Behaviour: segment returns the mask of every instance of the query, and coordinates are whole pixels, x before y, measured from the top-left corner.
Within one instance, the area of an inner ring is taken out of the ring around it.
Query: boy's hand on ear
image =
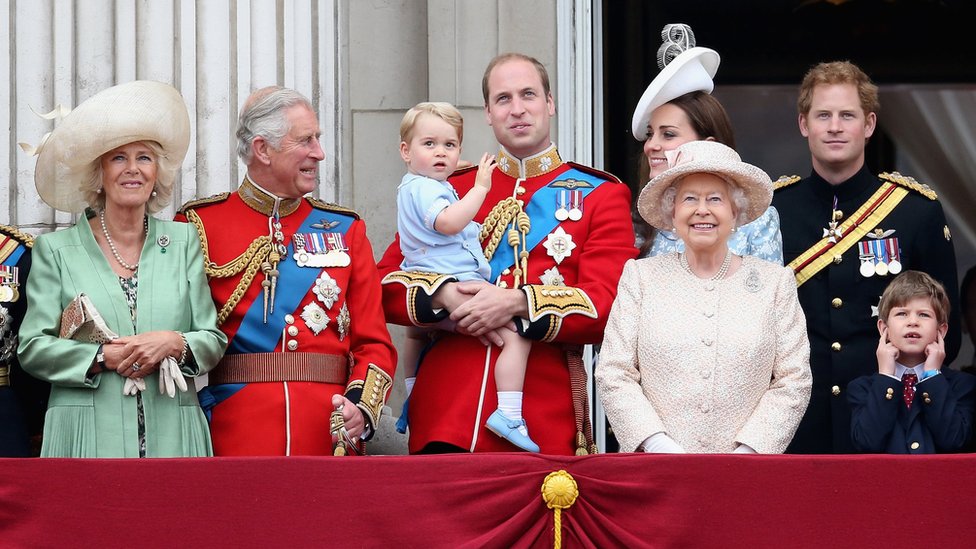
[[[895,376],[895,361],[899,355],[899,351],[889,341],[887,336],[888,331],[886,326],[881,332],[877,349],[877,356],[879,373],[891,376]]]
[[[926,358],[924,366],[924,371],[939,371],[941,368],[946,355],[944,338],[941,333],[937,333],[937,340],[930,343],[925,347]]]

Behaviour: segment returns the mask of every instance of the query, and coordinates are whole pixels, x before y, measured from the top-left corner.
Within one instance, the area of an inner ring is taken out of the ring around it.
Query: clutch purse
[[[82,293],[72,300],[64,310],[61,317],[59,336],[64,339],[72,339],[78,341],[93,343],[105,343],[119,337],[116,333],[109,329],[103,319],[86,294]]]

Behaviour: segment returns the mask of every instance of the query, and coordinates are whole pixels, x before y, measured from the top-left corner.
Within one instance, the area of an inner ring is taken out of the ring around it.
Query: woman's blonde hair
[[[176,174],[180,167],[178,163],[172,162],[159,143],[152,141],[140,141],[150,149],[153,154],[157,168],[153,191],[157,194],[151,195],[147,203],[147,212],[153,214],[165,208],[171,201]],[[84,179],[79,189],[86,203],[95,210],[102,210],[105,206],[105,193],[101,191],[103,187],[103,171],[101,167],[101,158],[113,151],[108,151],[93,160],[89,168],[89,176]]]

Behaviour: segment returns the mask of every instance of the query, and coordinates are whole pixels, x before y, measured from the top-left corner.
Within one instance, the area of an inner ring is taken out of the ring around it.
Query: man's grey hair
[[[263,137],[273,149],[279,149],[290,128],[286,115],[288,109],[297,105],[303,105],[315,112],[311,102],[303,95],[297,91],[279,86],[272,86],[255,91],[246,101],[240,112],[237,131],[237,155],[247,166],[251,162],[253,155],[252,145],[255,138]]]

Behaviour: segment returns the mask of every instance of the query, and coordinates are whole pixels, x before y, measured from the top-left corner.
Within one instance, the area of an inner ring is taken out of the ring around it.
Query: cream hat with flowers
[[[164,151],[158,160],[157,183],[171,186],[187,152],[190,136],[189,118],[185,102],[178,91],[170,85],[153,81],[134,81],[106,89],[94,95],[66,114],[57,126],[34,151],[38,156],[35,171],[35,183],[37,191],[43,201],[55,209],[70,212],[80,212],[87,206],[80,187],[91,178],[102,154],[132,142],[151,141],[158,143]]]
[[[689,26],[681,24],[670,24],[665,26],[662,32],[663,43],[657,53],[658,63],[661,71],[648,86],[639,101],[632,116],[632,133],[637,140],[642,141],[647,138],[647,128],[652,112],[662,105],[685,94],[697,91],[711,93],[714,87],[713,79],[720,64],[719,54],[710,48],[695,47],[695,37]]]
[[[685,143],[672,151],[666,151],[669,168],[647,183],[639,195],[638,210],[643,219],[656,228],[666,230],[672,229],[672,218],[662,209],[662,198],[666,190],[675,185],[685,176],[696,173],[710,173],[716,175],[743,191],[748,203],[744,216],[743,224],[750,222],[762,215],[771,203],[773,191],[771,179],[763,170],[753,165],[743,162],[737,152],[726,145],[713,141],[702,140]]]

